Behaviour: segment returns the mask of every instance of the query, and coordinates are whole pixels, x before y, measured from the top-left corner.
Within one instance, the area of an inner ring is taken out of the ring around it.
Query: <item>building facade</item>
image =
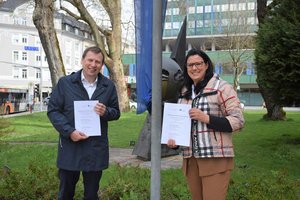
[[[165,19],[163,39],[163,45],[165,53],[171,52],[174,47],[176,39],[184,19],[186,16],[187,22],[186,50],[193,48],[201,49],[207,52],[215,65],[215,72],[221,75],[222,78],[233,84],[233,74],[236,72],[242,74],[239,80],[238,93],[241,100],[247,105],[262,105],[263,100],[256,82],[256,77],[254,61],[254,39],[255,33],[258,27],[258,23],[256,11],[256,0],[168,0],[168,4]]]
[[[34,25],[32,19],[32,15],[34,8],[32,1],[26,0],[11,0],[7,1],[3,1],[0,5],[0,41],[1,45],[0,52],[0,69],[0,87],[5,88],[28,89],[29,93],[29,100],[35,99],[35,100],[40,102],[39,95],[34,95],[34,87],[38,86],[42,93],[42,98],[48,97],[52,90],[52,86],[47,59],[43,50],[37,30]],[[94,44],[88,26],[60,13],[56,13],[54,21],[55,27],[57,34],[62,55],[63,60],[67,74],[68,74],[81,68],[81,57],[82,53],[85,48]]]

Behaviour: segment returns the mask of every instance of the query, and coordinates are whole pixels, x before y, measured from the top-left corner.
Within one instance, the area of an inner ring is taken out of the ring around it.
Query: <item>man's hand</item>
[[[106,106],[105,105],[101,103],[97,103],[94,109],[97,114],[101,116],[103,116],[104,115],[106,110]]]
[[[83,133],[77,130],[76,130],[72,132],[70,136],[71,140],[75,142],[82,140],[84,140],[88,138],[88,136],[87,136]]]

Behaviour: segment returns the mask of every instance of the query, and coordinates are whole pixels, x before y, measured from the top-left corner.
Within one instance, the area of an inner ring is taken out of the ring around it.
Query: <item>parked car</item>
[[[44,97],[43,104],[48,105],[50,98],[50,96],[49,96],[45,98]]]
[[[136,102],[132,100],[129,101],[130,105],[130,109],[132,110],[136,110],[137,108],[137,102]]]

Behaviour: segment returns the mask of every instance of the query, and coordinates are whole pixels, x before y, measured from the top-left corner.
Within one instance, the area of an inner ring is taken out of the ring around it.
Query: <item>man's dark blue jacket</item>
[[[109,149],[107,132],[108,130],[108,121],[116,120],[120,117],[120,113],[116,88],[113,82],[99,73],[96,89],[90,100],[97,100],[106,106],[106,113],[100,118],[101,122],[101,136],[92,136],[83,141],[73,142],[70,137],[70,134],[75,130],[74,117],[74,101],[83,100],[89,100],[89,96],[84,87],[81,80],[81,74],[82,70],[61,78],[53,91],[48,106],[48,111],[47,113],[48,117],[55,128],[59,133],[58,155],[57,160],[57,167],[62,169],[76,171],[99,171],[108,168],[109,158]]]

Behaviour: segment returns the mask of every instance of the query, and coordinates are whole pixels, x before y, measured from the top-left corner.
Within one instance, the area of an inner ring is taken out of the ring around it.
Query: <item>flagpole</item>
[[[161,157],[161,132],[162,110],[162,77],[162,16],[162,0],[153,0],[153,11],[152,47],[152,97],[151,120],[151,189],[150,200],[160,200],[160,179]]]

